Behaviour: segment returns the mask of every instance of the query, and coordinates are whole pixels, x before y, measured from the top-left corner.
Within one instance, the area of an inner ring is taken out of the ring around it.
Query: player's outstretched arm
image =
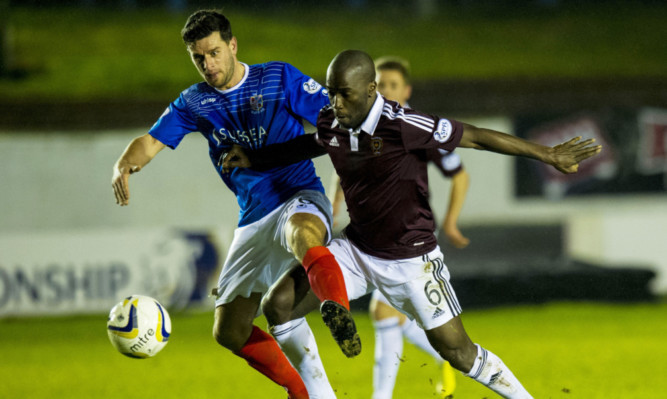
[[[255,170],[265,170],[294,163],[313,158],[326,154],[326,150],[318,144],[314,134],[304,134],[293,139],[280,143],[270,145],[254,150],[245,149],[235,144],[223,157],[222,168],[224,172],[228,173],[234,168],[251,168]]]
[[[479,128],[472,125],[464,124],[464,131],[459,145],[460,147],[491,151],[509,155],[521,156],[535,159],[553,166],[562,173],[577,173],[579,163],[599,153],[602,147],[598,145],[593,145],[595,138],[581,141],[581,137],[576,137],[568,141],[552,147],[545,146],[503,133],[488,129]]]
[[[451,187],[449,204],[447,210],[442,226],[444,232],[451,244],[458,248],[465,248],[471,241],[463,235],[458,228],[458,218],[462,209],[469,185],[469,175],[465,169],[462,169],[452,177],[452,182]]]
[[[149,134],[145,134],[132,140],[113,167],[112,184],[117,204],[124,206],[129,204],[129,178],[130,174],[138,172],[155,157],[156,154],[166,146]]]

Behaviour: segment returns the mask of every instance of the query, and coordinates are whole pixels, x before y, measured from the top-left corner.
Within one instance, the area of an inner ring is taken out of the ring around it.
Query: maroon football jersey
[[[322,110],[317,122],[317,141],[326,149],[339,176],[350,217],[350,223],[345,230],[347,237],[364,252],[385,259],[401,259],[415,257],[433,250],[437,244],[434,234],[435,223],[428,199],[427,150],[439,148],[450,151],[454,150],[460,141],[463,131],[462,123],[401,107],[398,103],[386,100],[379,95],[367,118],[355,132],[338,125],[330,106]]]

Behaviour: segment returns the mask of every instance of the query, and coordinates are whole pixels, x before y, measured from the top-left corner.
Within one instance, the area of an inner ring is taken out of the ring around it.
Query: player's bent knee
[[[243,328],[233,328],[230,326],[226,326],[216,320],[213,327],[213,337],[218,344],[233,352],[238,352],[245,344],[250,336],[252,325],[249,329]]]
[[[456,369],[467,373],[474,363],[477,352],[477,348],[467,335],[460,320],[457,316],[444,325],[426,331],[428,339],[434,349]]]
[[[456,348],[444,348],[440,350],[436,349],[444,359],[448,361],[454,368],[465,373],[469,372],[473,365],[477,353],[475,345],[470,346],[466,345],[467,346]]]
[[[290,320],[291,310],[293,306],[293,294],[281,292],[277,290],[271,290],[263,299],[261,305],[262,311],[270,325],[274,326],[284,324]]]

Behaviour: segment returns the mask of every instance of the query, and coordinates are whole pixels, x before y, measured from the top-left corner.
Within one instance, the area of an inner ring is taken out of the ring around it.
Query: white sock
[[[392,317],[373,322],[375,330],[375,353],[374,351],[375,362],[373,368],[373,394],[372,399],[391,399],[392,397],[400,362],[403,352],[403,340],[401,328],[398,317]]]
[[[329,382],[322,363],[314,336],[305,318],[300,318],[280,325],[271,327],[269,330],[293,366],[300,375],[307,389],[311,399],[336,399],[335,394]]]
[[[406,319],[405,323],[402,326],[402,332],[406,339],[411,343],[416,346],[423,351],[435,358],[439,365],[443,363],[443,359],[438,353],[431,345],[426,335],[424,330],[418,326],[414,320]]]
[[[477,355],[474,363],[470,371],[466,375],[486,386],[503,397],[509,399],[531,399],[533,398],[525,389],[505,364],[496,355],[476,344],[477,348]]]

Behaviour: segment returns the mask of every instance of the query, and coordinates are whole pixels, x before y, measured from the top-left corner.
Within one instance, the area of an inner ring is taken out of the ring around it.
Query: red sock
[[[311,288],[320,301],[331,300],[336,302],[344,306],[349,310],[349,302],[344,280],[340,267],[335,258],[327,248],[323,246],[317,246],[309,249],[306,253],[302,263],[307,273]]]
[[[248,364],[269,378],[276,383],[284,387],[287,391],[290,399],[308,399],[309,397],[307,390],[299,374],[292,366],[281,350],[276,341],[267,333],[253,325],[253,330],[250,337],[242,349],[235,354],[246,360]]]

